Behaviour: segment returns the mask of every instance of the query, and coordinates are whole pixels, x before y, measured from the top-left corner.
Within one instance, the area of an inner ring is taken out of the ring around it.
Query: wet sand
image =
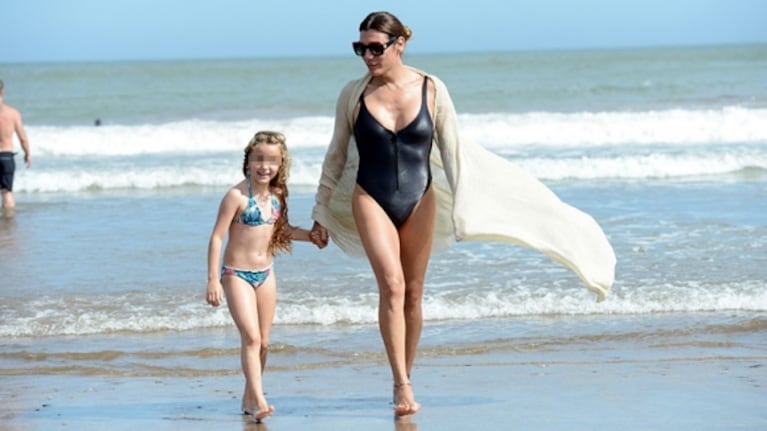
[[[554,359],[529,360],[504,351],[477,355],[422,358],[414,373],[413,382],[422,411],[405,420],[395,420],[392,413],[390,381],[385,364],[367,362],[359,366],[322,367],[267,370],[265,385],[269,402],[277,408],[275,414],[260,425],[239,413],[242,378],[238,375],[194,377],[126,377],[41,375],[1,376],[0,430],[213,430],[269,430],[273,431],[364,430],[426,431],[449,430],[672,430],[767,430],[767,357],[760,352],[737,348],[729,356],[697,357],[670,355],[664,358],[644,358],[641,352],[612,352],[610,358],[591,359],[582,355],[554,355]]]

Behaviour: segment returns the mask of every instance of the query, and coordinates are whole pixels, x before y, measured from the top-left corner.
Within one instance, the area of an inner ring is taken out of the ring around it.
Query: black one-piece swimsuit
[[[374,198],[398,228],[404,223],[431,183],[432,178],[429,164],[433,133],[433,123],[427,107],[427,78],[423,80],[421,109],[413,121],[398,132],[394,132],[382,126],[367,109],[364,100],[364,93],[360,97],[360,108],[354,127],[354,134],[359,155],[359,164],[356,181],[358,185]]]

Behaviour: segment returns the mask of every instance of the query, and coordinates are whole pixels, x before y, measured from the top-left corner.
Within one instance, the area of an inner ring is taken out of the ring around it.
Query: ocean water
[[[407,62],[436,74],[446,82],[458,111],[461,132],[537,176],[567,202],[593,215],[609,238],[617,254],[616,283],[607,301],[599,304],[571,272],[534,251],[499,243],[460,243],[432,259],[426,283],[423,355],[430,358],[504,348],[521,357],[563,354],[575,350],[599,355],[645,345],[646,355],[663,358],[671,348],[694,357],[727,355],[733,345],[764,359],[767,344],[767,45],[430,55],[408,57]],[[257,129],[284,131],[292,155],[290,215],[292,224],[309,227],[314,192],[332,127],[335,100],[343,83],[364,73],[358,58],[312,58],[60,64],[0,64],[7,102],[22,110],[33,151],[33,168],[19,167],[16,178],[17,213],[0,221],[0,374],[206,375],[239,372],[237,335],[225,306],[215,310],[204,303],[207,242],[223,192],[241,178],[241,150]],[[377,290],[366,260],[346,256],[333,246],[321,251],[306,243],[296,243],[293,254],[277,257],[278,305],[272,341],[275,367],[294,367],[384,358],[376,324]]]

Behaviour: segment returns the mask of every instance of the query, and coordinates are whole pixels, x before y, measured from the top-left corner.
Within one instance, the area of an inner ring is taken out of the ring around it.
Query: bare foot
[[[414,399],[411,382],[402,383],[394,384],[394,407],[395,415],[400,416],[412,415],[418,411],[421,406]]]
[[[273,406],[265,406],[267,407],[259,408],[258,410],[246,408],[243,408],[243,413],[252,416],[258,421],[272,415],[275,410]]]
[[[243,413],[253,416],[257,421],[272,415],[275,410],[273,406],[269,405],[266,400],[262,398],[259,403],[258,399],[255,403],[257,407],[255,408],[247,407],[244,401],[242,407]]]

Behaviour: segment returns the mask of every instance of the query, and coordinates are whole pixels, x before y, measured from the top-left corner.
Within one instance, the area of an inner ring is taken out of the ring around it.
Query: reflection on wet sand
[[[414,415],[408,415],[396,417],[394,422],[395,426],[394,431],[418,431],[418,425],[414,421]]]
[[[243,431],[270,431],[265,422],[255,419],[252,415],[242,414],[243,422]]]

